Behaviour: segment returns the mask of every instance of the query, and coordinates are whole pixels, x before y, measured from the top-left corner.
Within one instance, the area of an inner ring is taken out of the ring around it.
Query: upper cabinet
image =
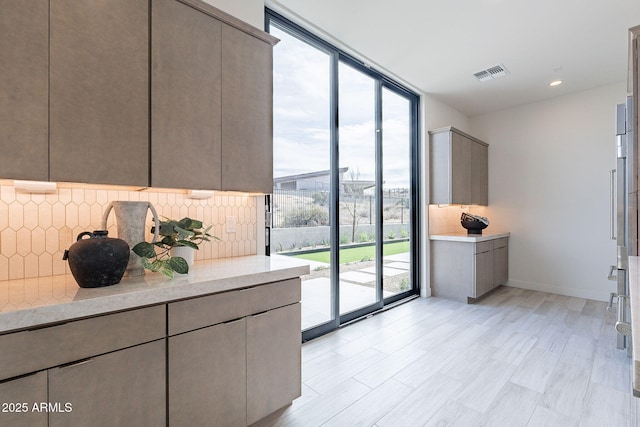
[[[272,47],[276,39],[221,12],[198,0],[158,0],[153,3],[152,15],[151,128],[151,185],[157,187],[171,187],[256,192],[272,192]]]
[[[240,191],[272,192],[273,184],[272,102],[272,46],[246,33],[238,31],[227,24],[222,27],[222,110],[222,185],[224,189]]]
[[[200,0],[119,0],[79,2],[75,0],[27,0],[10,2],[0,16],[0,150],[0,178],[62,181],[124,185],[259,192],[272,192],[272,48],[277,39]]]
[[[152,131],[151,152],[151,186],[203,189],[221,189],[221,163],[221,82],[221,23],[208,15],[175,0],[157,0],[153,2],[152,14],[151,127]]]
[[[430,203],[437,204],[488,205],[488,144],[461,131],[452,127],[447,127],[428,132],[430,136]]]
[[[33,180],[48,180],[48,90],[49,44],[49,6],[46,1],[36,0],[3,2],[0,17],[0,94],[0,171],[0,178],[9,178]]]
[[[149,128],[149,38],[148,25],[149,1],[143,0],[81,1],[73,0],[50,0],[50,180],[148,186]]]

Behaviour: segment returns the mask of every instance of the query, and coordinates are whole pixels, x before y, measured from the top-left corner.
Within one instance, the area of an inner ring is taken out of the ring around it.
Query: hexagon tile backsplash
[[[0,184],[0,280],[4,280],[39,277],[69,273],[67,262],[62,260],[64,250],[74,243],[78,234],[84,231],[92,231],[100,228],[103,213],[110,202],[115,200],[136,201],[149,201],[156,209],[159,216],[177,219],[187,216],[201,220],[207,225],[213,225],[213,234],[222,240],[204,243],[196,253],[196,260],[252,255],[257,253],[257,203],[256,196],[217,193],[210,199],[189,199],[184,192],[171,192],[149,189],[141,191],[123,190],[116,187],[106,188],[94,188],[72,184],[58,184],[57,192],[49,194],[32,194],[16,192],[13,186]],[[225,233],[224,224],[228,216],[237,218],[236,233]],[[110,237],[117,237],[115,216],[112,212],[109,218],[108,228]],[[149,214],[146,223],[152,225],[152,219]]]

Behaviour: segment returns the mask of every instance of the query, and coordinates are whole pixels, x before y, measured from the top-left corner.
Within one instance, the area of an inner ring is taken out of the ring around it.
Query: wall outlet
[[[235,233],[236,231],[237,221],[237,217],[233,216],[227,216],[226,219],[226,232],[229,233]]]

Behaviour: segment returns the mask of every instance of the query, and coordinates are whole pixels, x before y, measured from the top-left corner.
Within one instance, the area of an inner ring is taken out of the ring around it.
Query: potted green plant
[[[170,278],[174,278],[174,273],[184,274],[188,273],[190,264],[181,254],[172,253],[172,249],[179,248],[189,248],[193,250],[198,250],[201,243],[211,241],[211,239],[219,240],[219,238],[209,233],[212,226],[205,227],[201,221],[186,217],[178,221],[167,218],[159,223],[159,239],[156,243],[142,242],[135,245],[132,249],[134,253],[141,257],[143,266],[151,271],[160,273]],[[155,226],[151,228],[151,232],[155,234]]]

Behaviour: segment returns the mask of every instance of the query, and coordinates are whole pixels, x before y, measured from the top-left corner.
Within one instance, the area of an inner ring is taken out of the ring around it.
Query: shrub
[[[366,232],[361,232],[358,236],[358,241],[363,243],[372,241],[374,240],[374,236],[373,235]]]
[[[284,220],[283,227],[300,227],[309,226],[328,225],[329,221],[329,217],[327,209],[319,206],[314,205],[307,207],[297,208],[286,213]]]
[[[329,193],[327,192],[317,192],[312,194],[312,199],[314,204],[322,206],[324,206],[328,205],[329,199]]]

